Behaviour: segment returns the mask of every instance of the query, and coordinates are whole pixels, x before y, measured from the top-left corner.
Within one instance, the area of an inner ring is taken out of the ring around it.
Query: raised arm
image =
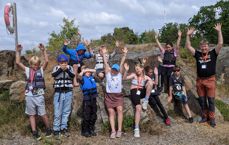
[[[102,49],[102,53],[104,64],[105,73],[107,73],[111,71],[111,69],[107,61],[108,61],[106,55],[106,50],[104,49]]]
[[[219,54],[220,51],[223,45],[223,39],[221,27],[223,25],[221,23],[217,23],[214,28],[217,32],[218,36],[218,43],[216,49],[215,49],[217,54]]]
[[[124,65],[125,72],[124,70],[123,80],[126,80],[133,79],[135,75],[136,74],[132,73],[129,75],[127,75],[129,68],[129,66],[126,62]]]
[[[25,65],[23,63],[22,64],[20,60],[21,56],[21,51],[23,47],[19,44],[18,43],[16,50],[16,63],[24,72],[25,68]]]
[[[187,32],[186,39],[186,48],[191,52],[194,57],[195,54],[195,50],[191,45],[190,37],[195,30],[195,28],[193,27],[190,28],[189,27]]]
[[[177,41],[176,46],[177,51],[179,52],[181,40],[182,33],[179,29],[178,32],[178,37]]]
[[[158,84],[158,68],[156,67],[154,67],[154,72],[155,78],[154,83],[155,81],[155,88]]]
[[[72,50],[67,47],[67,46],[69,43],[69,41],[68,40],[64,40],[64,46],[62,47],[62,51],[66,54],[70,55]]]
[[[44,62],[42,66],[43,70],[45,70],[48,64],[48,56],[46,50],[46,49],[43,44],[40,43],[39,46],[39,48],[41,52],[44,57]]]
[[[123,54],[123,56],[120,63],[120,73],[123,74],[124,72],[124,67],[123,67],[126,57],[128,50],[125,46],[122,50]]]
[[[158,39],[158,35],[156,33],[155,38],[156,42],[161,52],[164,53],[165,50],[164,49]]]

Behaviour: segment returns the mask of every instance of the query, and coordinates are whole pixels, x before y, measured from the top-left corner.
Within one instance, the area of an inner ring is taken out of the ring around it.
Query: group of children
[[[58,65],[53,68],[52,75],[54,79],[54,97],[53,101],[54,107],[54,111],[53,128],[51,129],[45,109],[44,88],[45,90],[44,71],[48,63],[48,56],[45,48],[43,44],[40,44],[39,47],[45,59],[43,64],[41,66],[41,61],[37,56],[33,56],[29,61],[29,67],[24,66],[20,60],[20,54],[22,49],[22,45],[18,45],[16,51],[16,64],[25,71],[27,84],[25,89],[26,103],[26,109],[25,113],[29,116],[33,136],[39,141],[41,138],[36,127],[36,115],[41,116],[46,126],[46,136],[48,137],[52,135],[57,136],[63,135],[69,137],[68,126],[69,117],[71,113],[73,96],[73,88],[80,86],[83,96],[83,100],[82,107],[83,111],[81,129],[81,135],[87,137],[96,136],[95,127],[97,108],[96,99],[98,95],[96,81],[97,77],[100,81],[105,79],[105,95],[104,100],[108,113],[111,130],[110,138],[120,138],[122,135],[123,109],[124,97],[122,93],[122,87],[123,80],[131,80],[130,93],[130,98],[135,111],[134,137],[140,137],[140,129],[139,125],[141,118],[141,111],[147,109],[148,103],[154,111],[163,118],[165,125],[171,125],[170,120],[167,113],[159,99],[164,78],[166,78],[167,84],[169,87],[168,96],[168,102],[171,102],[173,98],[179,100],[183,103],[188,115],[189,122],[193,122],[190,110],[187,104],[187,96],[184,85],[184,81],[180,74],[180,69],[175,63],[177,54],[171,43],[166,44],[164,49],[160,44],[157,38],[156,39],[163,56],[163,63],[159,66],[145,66],[146,60],[135,64],[135,72],[128,74],[129,66],[125,61],[126,57],[128,51],[126,47],[121,48],[122,52],[122,56],[120,64],[116,64],[110,65],[108,60],[116,54],[116,51],[109,55],[105,46],[100,46],[98,54],[94,55],[93,50],[89,47],[90,43],[86,41],[77,45],[76,49],[69,49],[67,46],[69,41],[64,41],[64,45],[62,49],[64,53],[59,55],[57,58]],[[88,59],[94,57],[96,60],[95,70],[84,66],[83,59]],[[116,131],[115,122],[115,116],[117,110],[118,129]],[[116,42],[116,47],[120,47],[119,42]],[[179,40],[182,32],[178,32]],[[71,56],[68,58],[65,54]],[[159,76],[162,76],[160,80],[159,82]]]

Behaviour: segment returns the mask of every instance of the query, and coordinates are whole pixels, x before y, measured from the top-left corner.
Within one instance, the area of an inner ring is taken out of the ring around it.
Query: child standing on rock
[[[44,70],[46,69],[48,62],[48,56],[46,52],[46,50],[43,44],[40,44],[39,47],[44,57],[44,62],[41,66],[41,61],[38,56],[33,56],[29,61],[29,67],[26,67],[20,60],[22,47],[21,45],[17,45],[16,52],[16,63],[24,72],[25,70],[26,80],[25,96],[26,106],[25,112],[28,116],[29,114],[29,119],[32,131],[33,136],[36,140],[40,140],[41,138],[36,127],[36,115],[37,115],[41,116],[44,123],[46,127],[46,137],[50,137],[52,133],[52,131],[49,124],[48,117],[46,113],[45,107],[44,92],[45,87],[44,74]]]
[[[80,79],[80,86],[83,93],[83,116],[81,126],[81,135],[87,137],[94,136],[98,135],[95,132],[95,125],[97,118],[97,103],[96,98],[98,97],[97,88],[94,76],[93,77],[93,73],[95,73],[95,71],[94,69],[84,68],[79,75]]]
[[[180,67],[176,66],[175,66],[173,70],[174,74],[170,77],[169,86],[169,96],[168,100],[169,104],[172,100],[173,99],[177,99],[175,100],[182,102],[184,106],[186,111],[188,114],[188,120],[191,124],[193,121],[193,120],[190,109],[187,103],[188,101],[187,94],[186,92],[184,80],[180,73]]]
[[[58,65],[54,67],[52,74],[54,78],[54,89],[55,89],[53,105],[54,103],[54,115],[53,130],[54,136],[58,136],[61,134],[67,137],[69,136],[68,129],[68,122],[69,116],[71,112],[71,108],[73,96],[73,84],[72,86],[73,79],[75,75],[74,74],[73,67],[69,65],[68,64],[68,58],[65,54],[60,54],[57,58]]]

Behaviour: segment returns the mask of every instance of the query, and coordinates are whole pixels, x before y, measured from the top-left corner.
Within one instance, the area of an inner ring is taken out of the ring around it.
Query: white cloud
[[[67,18],[67,16],[64,11],[63,11],[59,9],[53,8],[55,7],[50,7],[50,12],[48,13],[49,15],[62,18],[65,17]]]
[[[114,14],[110,14],[106,12],[93,13],[89,12],[90,13],[84,13],[81,18],[82,24],[91,25],[96,25],[94,24],[101,25],[118,24],[122,22],[123,22],[123,18],[120,16]]]
[[[108,33],[112,33],[114,28],[127,26],[139,33],[143,32],[144,30],[157,29],[161,28],[165,23],[172,22],[187,23],[188,19],[198,12],[199,7],[214,4],[218,1],[216,0],[201,1],[197,0],[126,0],[93,0],[95,1],[87,0],[79,1],[73,0],[66,0],[62,1],[54,0],[17,0],[18,28],[19,42],[23,44],[25,49],[33,48],[37,43],[41,42],[43,43],[48,41],[49,34],[53,31],[59,32],[62,19],[66,17],[71,19],[75,18],[75,25],[78,26],[83,36],[88,39],[94,39]],[[14,49],[14,37],[10,35],[6,32],[3,15],[0,15],[0,50],[3,48]],[[9,2],[9,0],[0,0],[0,14],[3,14],[5,4]],[[164,15],[164,10],[166,13],[166,18]]]

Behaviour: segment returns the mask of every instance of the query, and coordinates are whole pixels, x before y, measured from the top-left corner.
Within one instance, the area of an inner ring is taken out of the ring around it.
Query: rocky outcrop
[[[14,82],[10,87],[10,94],[9,92],[10,96],[10,99],[11,101],[22,102],[25,100],[25,82],[23,81],[16,81],[18,82]]]
[[[10,87],[13,82],[12,80],[1,80],[0,83],[0,91],[7,90],[9,90]]]
[[[22,80],[23,78],[23,74],[22,76],[23,72],[22,71],[18,71],[18,67],[16,67],[15,60],[15,51],[9,50],[2,50],[4,51],[0,51],[0,60],[1,58],[0,65],[1,66],[0,73],[0,79],[2,80],[6,80],[10,78],[10,79],[15,80]],[[28,65],[28,62],[24,56],[22,56],[21,59],[22,63],[26,65]]]

